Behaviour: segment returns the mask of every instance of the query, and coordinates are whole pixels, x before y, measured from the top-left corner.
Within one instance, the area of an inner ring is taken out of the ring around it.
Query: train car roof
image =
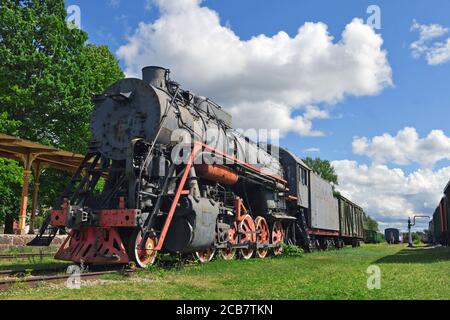
[[[447,194],[450,188],[450,181],[449,181],[444,189],[444,193]]]
[[[290,157],[296,162],[298,163],[303,167],[310,171],[313,171],[309,167],[303,160],[287,149],[276,145],[269,145],[268,146],[272,149],[278,148],[280,152],[280,157],[282,153],[285,154]],[[267,145],[267,144],[262,143],[259,145],[263,146],[267,146]]]
[[[347,202],[348,202],[354,206],[359,208],[360,209],[364,211],[363,208],[352,201],[345,197],[340,194],[338,195],[337,196],[337,197]]]

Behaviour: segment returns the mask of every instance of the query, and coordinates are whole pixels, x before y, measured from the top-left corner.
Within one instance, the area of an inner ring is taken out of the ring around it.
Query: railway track
[[[22,278],[28,276],[34,276],[43,275],[47,274],[51,272],[64,272],[68,269],[66,268],[70,265],[64,265],[60,266],[57,266],[45,268],[37,268],[29,269],[31,268],[17,269],[10,269],[0,270],[0,277],[4,278],[5,277],[11,277]]]
[[[70,274],[64,274],[60,275],[39,276],[26,278],[2,279],[0,281],[0,291],[5,291],[16,285],[21,284],[27,285],[29,287],[34,287],[41,284],[46,283],[57,283],[66,281],[70,279],[74,275]],[[116,274],[120,271],[105,271],[93,272],[81,273],[78,278],[81,280],[95,279],[102,275],[111,274]]]
[[[17,254],[0,254],[0,260],[7,260],[20,259],[37,258],[52,257],[56,254],[54,253],[19,253]]]

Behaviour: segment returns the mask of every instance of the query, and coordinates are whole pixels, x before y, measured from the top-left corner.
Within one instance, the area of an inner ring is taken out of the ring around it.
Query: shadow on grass
[[[377,260],[375,263],[432,263],[442,261],[450,261],[450,247],[430,247],[424,248],[406,248],[393,255],[387,256]]]

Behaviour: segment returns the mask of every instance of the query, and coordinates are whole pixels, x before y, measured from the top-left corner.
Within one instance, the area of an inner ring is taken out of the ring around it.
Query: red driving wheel
[[[246,244],[251,245],[256,242],[256,232],[255,234],[256,228],[255,223],[252,217],[247,214],[243,218],[239,224],[240,244]],[[252,255],[253,257],[254,249],[240,249],[239,251],[242,258],[246,260],[251,259]]]
[[[206,263],[210,262],[213,258],[215,254],[215,248],[211,248],[209,249],[198,251],[195,254],[195,255],[198,261],[203,264]]]
[[[269,227],[265,218],[261,217],[257,217],[255,221],[256,225],[256,230],[258,234],[257,239],[257,244],[262,245],[268,245],[270,240],[270,234]],[[267,255],[269,250],[266,248],[259,248],[261,249],[257,249],[256,253],[258,257],[264,259]]]
[[[142,240],[143,240],[141,231],[137,228],[131,235],[129,242],[129,248],[130,260],[134,261],[139,268],[145,268],[151,265],[156,261],[157,251],[153,250],[156,246],[156,242],[154,238],[147,238],[144,248],[142,248]]]
[[[277,221],[273,224],[272,228],[271,237],[271,243],[280,246],[273,248],[273,251],[274,255],[280,255],[282,252],[282,245],[284,237],[284,232],[283,227],[281,222]]]
[[[229,245],[236,245],[238,242],[238,234],[237,229],[235,221],[231,226],[228,232],[227,237],[227,241]],[[230,248],[226,248],[228,249],[224,249],[220,250],[220,253],[223,259],[228,261],[234,259],[234,258],[236,254],[236,249]]]

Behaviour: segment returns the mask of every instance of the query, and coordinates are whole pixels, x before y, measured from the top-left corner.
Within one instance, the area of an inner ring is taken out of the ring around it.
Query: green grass
[[[237,260],[229,262],[218,260],[204,266],[187,267],[178,270],[172,269],[151,268],[129,275],[113,275],[105,276],[99,285],[84,286],[79,290],[69,290],[62,285],[58,288],[41,287],[37,289],[16,288],[12,291],[0,294],[0,299],[305,299],[309,300],[316,299],[450,299],[450,248],[418,248],[410,249],[403,245],[390,246],[382,245],[367,245],[360,248],[347,248],[343,250],[306,254],[301,257],[286,257],[261,260],[241,261]],[[381,270],[381,290],[367,290],[367,268],[372,265],[377,265]]]
[[[37,266],[42,268],[46,267],[62,265],[67,264],[67,262],[59,261],[54,260],[52,257],[27,257],[29,258],[6,260],[0,260],[0,270],[14,270],[31,269]],[[0,254],[11,254],[34,253],[44,253],[42,254],[51,253],[55,253],[58,249],[58,247],[52,246],[50,247],[23,247],[5,250],[0,250]]]

